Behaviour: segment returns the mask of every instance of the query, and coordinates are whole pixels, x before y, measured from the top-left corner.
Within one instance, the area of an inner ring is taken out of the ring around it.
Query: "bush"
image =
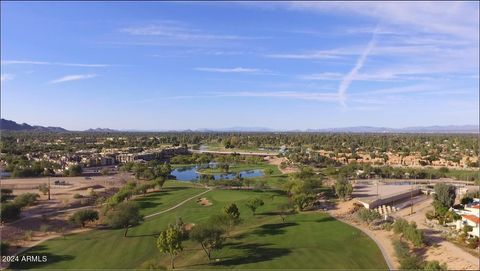
[[[1,204],[1,211],[0,215],[1,219],[2,222],[6,222],[14,220],[18,218],[21,212],[21,207],[16,204],[12,202],[8,203],[5,203]]]
[[[74,194],[73,197],[75,199],[79,199],[84,197],[82,195],[77,193],[78,194]]]
[[[399,234],[403,233],[408,225],[408,221],[400,218],[395,221],[393,225],[393,229],[394,233]]]
[[[435,218],[435,216],[433,212],[433,211],[430,210],[426,212],[425,217],[429,220],[431,220]]]
[[[39,195],[34,193],[24,193],[14,198],[13,203],[15,204],[21,208],[34,205],[39,197]]]
[[[84,227],[86,222],[92,221],[90,222],[92,222],[99,219],[99,216],[97,211],[89,209],[85,209],[87,210],[80,210],[74,213],[69,219],[69,221],[78,226]]]
[[[377,212],[373,210],[370,210],[365,208],[361,208],[357,213],[357,217],[362,221],[368,223],[368,224],[377,219],[381,219],[381,215]]]
[[[440,271],[447,270],[447,265],[445,263],[441,264],[437,261],[426,261],[424,265],[424,270],[431,270]]]
[[[9,244],[7,242],[3,242],[2,240],[0,247],[0,253],[1,255],[5,255],[7,252],[9,248]]]
[[[476,249],[479,245],[479,239],[478,237],[474,237],[467,240],[467,247],[471,248],[472,249]]]
[[[401,270],[414,270],[421,269],[422,266],[421,259],[414,254],[410,253],[410,249],[406,243],[398,240],[396,240],[392,242],[394,247],[395,253],[396,255],[399,260]]]
[[[418,247],[422,246],[424,242],[423,233],[421,230],[417,229],[416,223],[411,221],[410,225],[405,219],[397,219],[393,225],[393,229],[396,234],[402,234],[407,240],[411,241],[414,246]]]

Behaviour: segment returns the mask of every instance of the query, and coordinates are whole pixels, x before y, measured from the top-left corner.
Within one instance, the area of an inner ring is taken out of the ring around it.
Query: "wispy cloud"
[[[259,39],[259,37],[249,37],[236,35],[220,34],[211,33],[188,25],[182,22],[174,21],[161,21],[144,25],[131,26],[122,28],[118,31],[137,36],[155,36],[168,39],[183,40],[232,40],[255,39]],[[266,37],[262,37],[263,40]]]
[[[7,81],[12,80],[14,79],[14,75],[12,74],[4,73],[6,74],[1,74],[1,82],[3,82]]]
[[[235,68],[222,68],[204,67],[198,67],[194,69],[198,71],[208,72],[227,73],[254,73],[254,74],[270,72],[268,70],[253,68],[233,67]]]
[[[77,75],[67,75],[57,79],[50,81],[51,84],[55,84],[64,82],[82,80],[97,77],[97,75],[95,74],[79,74]]]
[[[107,64],[94,64],[74,63],[53,62],[40,61],[24,60],[2,60],[0,65],[46,65],[61,66],[82,67],[98,68],[105,67],[110,67],[113,65]]]
[[[338,91],[338,97],[341,104],[345,107],[346,105],[346,98],[347,91],[352,81],[357,74],[358,72],[363,66],[368,56],[372,50],[375,44],[376,38],[376,32],[377,30],[375,29],[372,35],[372,37],[367,46],[363,52],[357,60],[355,65],[353,69],[343,78],[339,86]]]

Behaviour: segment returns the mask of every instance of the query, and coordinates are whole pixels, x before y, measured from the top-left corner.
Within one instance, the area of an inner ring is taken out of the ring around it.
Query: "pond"
[[[182,181],[189,181],[198,180],[200,177],[198,170],[210,167],[215,167],[215,164],[210,164],[206,165],[202,165],[192,166],[180,167],[172,170],[171,175],[175,176],[176,179]],[[241,177],[245,178],[249,178],[260,177],[264,175],[262,170],[258,169],[253,169],[255,170],[250,170],[240,171]],[[217,173],[213,174],[215,180],[226,179],[230,180],[235,178],[236,173]]]

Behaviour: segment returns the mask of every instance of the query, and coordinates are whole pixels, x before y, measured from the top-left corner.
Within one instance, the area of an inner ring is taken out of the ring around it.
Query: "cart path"
[[[202,192],[187,199],[181,202],[174,206],[156,213],[151,214],[144,217],[146,219],[162,214],[173,210],[181,206],[191,200],[198,197],[203,195],[213,190],[215,188],[208,188],[207,190]]]

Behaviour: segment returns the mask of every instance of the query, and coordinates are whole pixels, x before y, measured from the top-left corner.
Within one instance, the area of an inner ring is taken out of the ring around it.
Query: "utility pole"
[[[51,198],[51,193],[50,192],[51,188],[50,175],[48,177],[48,200],[52,199]]]

